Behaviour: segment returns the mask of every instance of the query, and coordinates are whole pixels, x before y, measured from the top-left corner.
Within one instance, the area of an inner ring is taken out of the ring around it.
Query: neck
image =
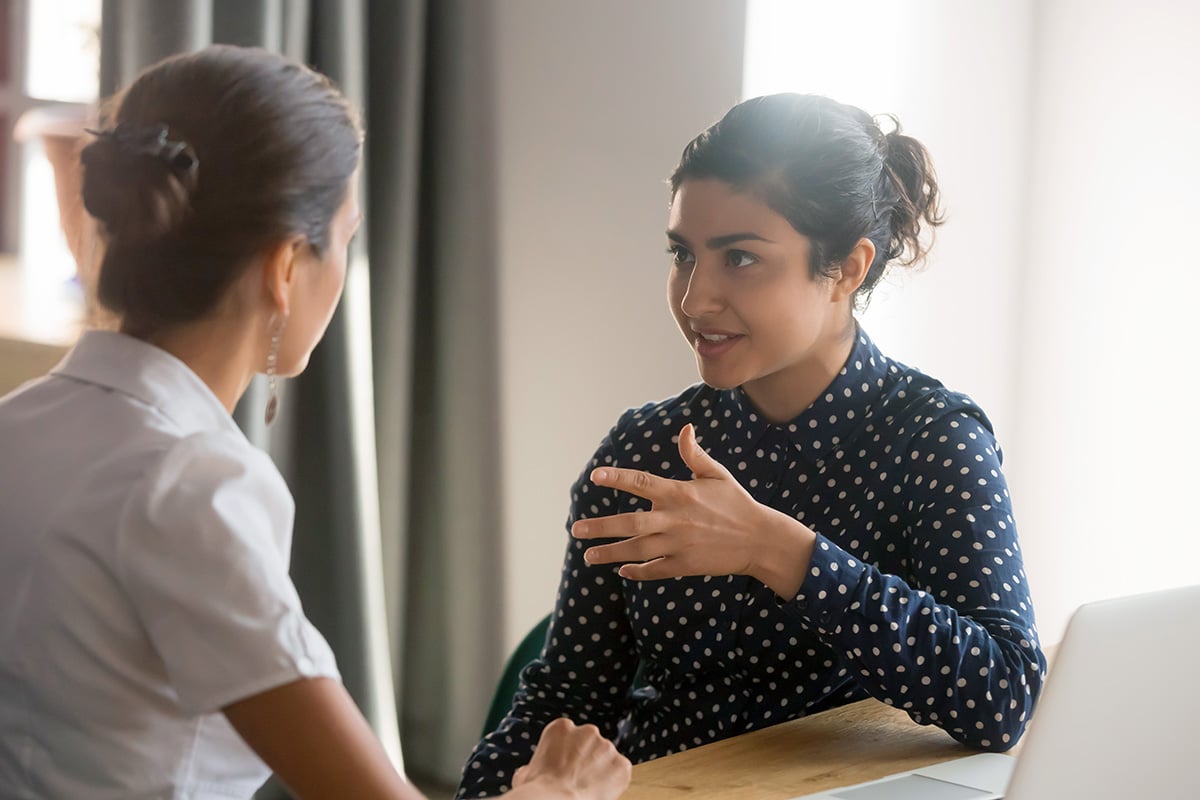
[[[267,337],[253,321],[233,322],[227,319],[210,319],[179,326],[144,337],[145,341],[162,349],[183,361],[210,389],[230,414],[265,361]]]
[[[851,317],[834,331],[827,334],[814,346],[812,354],[803,361],[780,371],[746,383],[742,387],[762,416],[777,425],[790,421],[806,410],[836,379],[853,349],[858,330],[856,321]]]

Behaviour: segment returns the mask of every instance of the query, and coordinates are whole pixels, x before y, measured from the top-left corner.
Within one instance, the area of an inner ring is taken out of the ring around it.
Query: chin
[[[285,371],[281,371],[282,376],[288,378],[293,378],[303,373],[309,363],[311,351],[306,353]]]
[[[720,372],[713,370],[708,370],[700,369],[699,374],[701,381],[713,389],[724,390],[734,389],[742,385],[745,381],[739,377],[733,376],[726,372]]]

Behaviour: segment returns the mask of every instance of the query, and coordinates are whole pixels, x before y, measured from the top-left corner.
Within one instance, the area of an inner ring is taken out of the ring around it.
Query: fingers
[[[581,539],[624,538],[664,531],[671,521],[666,512],[652,510],[645,512],[631,512],[602,517],[577,520],[572,526],[571,533],[574,538]]]
[[[611,467],[601,467],[592,471],[590,478],[596,485],[612,488],[652,500],[659,500],[667,498],[678,482],[656,476],[644,471]]]
[[[565,736],[578,727],[568,717],[560,717],[551,721],[543,730],[540,739],[545,740],[548,736],[551,738]],[[594,725],[589,727],[595,728]]]
[[[599,800],[616,799],[628,785],[631,774],[631,763],[618,752],[612,742],[604,738],[596,726],[588,724],[577,726],[567,718],[561,718],[551,722],[543,731],[535,751],[534,758],[521,774],[522,783],[537,781],[539,774],[548,785],[552,785],[559,790],[549,793],[554,796],[562,795]]]
[[[598,467],[592,471],[590,478],[594,484],[622,491],[657,502],[678,499],[680,491],[690,482],[674,480],[657,476],[645,471],[614,467]],[[697,442],[694,425],[690,423],[681,430],[678,439],[678,445],[681,456],[696,478],[716,478],[729,477],[728,470],[705,451]]]
[[[689,422],[681,431],[678,437],[678,446],[681,456],[696,478],[712,478],[723,477],[728,474],[724,467],[709,455],[697,442],[694,425]]]
[[[662,557],[665,544],[659,535],[624,540],[616,543],[591,547],[584,554],[585,561],[592,565],[631,562],[642,562],[657,558]]]
[[[647,581],[662,580],[682,576],[690,573],[681,564],[677,557],[665,556],[637,564],[631,563],[625,564],[618,570],[618,574],[625,579],[636,581]]]

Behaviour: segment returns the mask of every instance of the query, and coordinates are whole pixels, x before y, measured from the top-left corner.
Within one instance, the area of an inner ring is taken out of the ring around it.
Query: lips
[[[697,352],[701,357],[710,359],[719,357],[733,348],[745,336],[725,331],[697,331],[694,341],[694,345]]]

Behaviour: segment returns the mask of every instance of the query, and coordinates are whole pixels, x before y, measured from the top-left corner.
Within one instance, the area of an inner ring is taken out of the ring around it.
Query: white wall
[[[739,0],[516,0],[497,5],[495,86],[498,123],[498,179],[503,467],[507,641],[511,647],[552,606],[566,539],[569,488],[619,414],[630,406],[667,396],[697,380],[692,356],[671,322],[665,301],[667,188],[665,181],[685,144],[738,101],[741,83],[744,4]]]
[[[1030,250],[1021,304],[1021,381],[1017,406],[1020,432],[1010,452],[1013,489],[1020,501],[1022,537],[1044,629],[1056,631],[1074,606],[1086,600],[1199,581],[1200,533],[1194,502],[1199,478],[1195,386],[1197,315],[1192,306],[1200,293],[1195,241],[1200,219],[1200,112],[1195,95],[1200,81],[1200,5],[1170,0],[1137,3],[1057,0],[1038,5],[1037,80],[1034,86],[1034,144],[1030,193]]]

